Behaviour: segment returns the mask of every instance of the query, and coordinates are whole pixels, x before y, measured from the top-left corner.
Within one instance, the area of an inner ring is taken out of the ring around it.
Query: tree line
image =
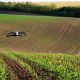
[[[22,12],[27,13],[40,14],[45,15],[58,16],[71,17],[80,17],[80,7],[66,7],[56,8],[56,5],[54,4],[52,5],[51,3],[51,6],[47,6],[37,5],[27,2],[23,3],[16,3],[12,2],[14,3],[10,2],[0,2],[0,11],[9,11]]]

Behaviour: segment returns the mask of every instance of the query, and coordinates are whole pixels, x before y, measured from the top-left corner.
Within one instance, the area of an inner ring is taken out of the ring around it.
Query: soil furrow
[[[42,77],[42,80],[56,80],[56,76],[59,75],[57,73],[44,68],[38,67],[36,62],[32,62],[27,59],[23,58],[23,61],[31,66],[35,71],[38,75]]]

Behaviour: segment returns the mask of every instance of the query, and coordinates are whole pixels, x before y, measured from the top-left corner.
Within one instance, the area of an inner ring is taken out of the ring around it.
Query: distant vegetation
[[[80,17],[80,7],[66,7],[56,8],[56,5],[54,4],[52,5],[51,3],[51,6],[45,5],[46,6],[42,5],[38,5],[26,2],[27,3],[15,3],[7,2],[9,3],[1,2],[0,3],[0,11],[13,11],[18,12],[31,13],[36,14],[49,15],[54,16],[52,15],[57,16],[63,16],[76,17]]]

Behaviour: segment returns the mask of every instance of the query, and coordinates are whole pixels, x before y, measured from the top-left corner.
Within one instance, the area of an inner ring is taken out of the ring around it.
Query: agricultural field
[[[59,53],[59,52],[64,53],[70,53],[75,54],[80,53],[80,19],[78,18],[71,18],[63,17],[41,16],[27,15],[29,16],[25,15],[16,15],[4,14],[0,14],[0,48],[10,49],[14,50],[34,52],[41,52],[56,53],[54,52]],[[5,37],[7,36],[6,34],[10,31],[24,31],[28,32],[26,37]]]
[[[4,14],[0,14],[0,80],[80,80],[80,19],[78,18],[59,17],[45,16],[27,15],[22,15]],[[18,37],[10,36],[12,37],[7,37],[7,33],[11,31],[19,31],[28,32],[26,36],[27,37],[16,36]]]
[[[1,74],[0,72],[1,80],[80,80],[80,55],[72,55],[68,54],[56,53],[58,54],[54,53],[55,54],[49,53],[50,54],[46,53],[35,53],[37,52],[30,53],[26,53],[16,52],[2,51],[4,52],[0,53],[0,57],[2,58],[3,62],[0,63],[0,66],[1,67],[3,68],[1,69],[0,67],[0,69],[1,71],[2,69],[3,70]],[[5,66],[2,65],[4,64]],[[7,74],[6,72],[7,69]]]

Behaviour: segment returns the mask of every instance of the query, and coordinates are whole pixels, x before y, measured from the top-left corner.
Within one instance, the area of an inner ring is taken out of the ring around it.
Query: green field
[[[54,17],[50,16],[41,16],[29,15],[17,15],[5,14],[0,14],[0,22],[12,22],[25,21],[25,20],[28,21],[26,20],[37,21],[45,21],[58,19],[63,17],[56,17],[52,16]]]
[[[45,16],[27,15],[20,15],[4,14],[0,14],[0,80],[80,80],[80,19],[78,18],[59,17]],[[21,36],[15,37],[6,37],[6,36],[9,31],[29,31],[26,37],[19,37]]]
[[[29,75],[33,77],[31,79],[30,76],[28,80],[80,80],[80,55],[73,55],[58,53],[53,53],[55,54],[49,53],[50,54],[46,53],[27,53],[15,52],[3,51],[4,54],[1,54],[1,56],[4,61],[5,65],[8,67],[7,71],[10,71],[8,72],[10,75],[8,75],[7,74],[4,67],[6,66],[4,66],[3,69],[0,68],[2,70],[3,70],[1,74],[0,72],[1,76],[1,80],[7,80],[7,76],[8,78],[8,80],[13,80],[10,78],[15,76],[11,76],[12,74],[17,74],[15,75],[17,75],[15,80],[25,80],[23,79],[27,80],[27,77],[26,79],[24,75],[23,77],[19,75],[18,77],[18,71],[16,71],[16,73],[15,72],[15,71],[14,67],[18,66],[16,65],[17,66],[12,67],[14,66],[10,66],[14,64],[11,60],[11,63],[10,60],[8,60],[9,59],[11,59],[17,62],[17,64],[19,64],[18,68],[22,67],[21,69],[24,68],[26,72],[28,72]],[[7,64],[5,62],[7,61],[4,59],[4,57],[6,58],[7,56],[7,59],[8,61]],[[1,61],[0,65],[3,66],[3,64]],[[13,69],[8,69],[11,67],[14,69],[12,70]],[[19,77],[19,76],[23,78],[22,79],[20,78]],[[8,66],[6,65],[8,64],[9,65]],[[5,77],[5,78],[3,77],[4,75]],[[18,69],[16,69],[18,70],[20,69]],[[22,76],[22,73],[21,74]]]

